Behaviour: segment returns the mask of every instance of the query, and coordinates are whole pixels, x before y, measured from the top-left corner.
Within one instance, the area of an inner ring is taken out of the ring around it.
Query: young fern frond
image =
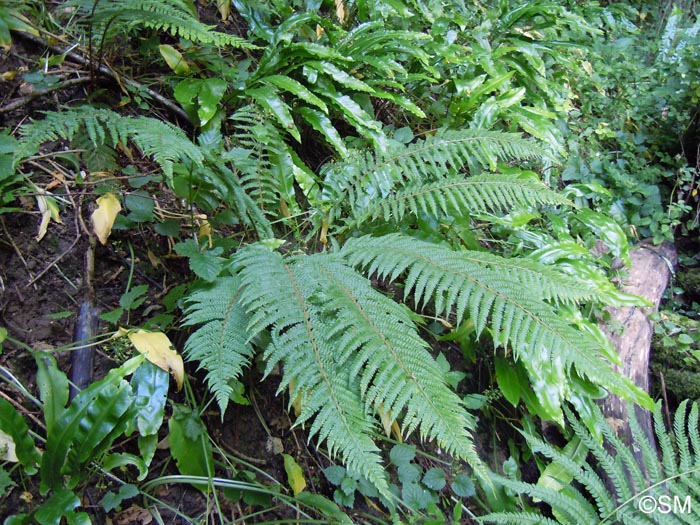
[[[252,358],[254,350],[246,334],[248,316],[237,301],[240,292],[239,279],[231,277],[221,277],[208,287],[195,292],[188,296],[183,326],[201,325],[187,340],[184,351],[186,358],[200,362],[200,368],[205,370],[208,387],[219,405],[223,417],[233,390],[229,381],[240,377]]]
[[[111,39],[117,32],[121,33],[139,27],[144,27],[167,32],[174,36],[200,44],[213,44],[219,46],[228,46],[244,49],[253,49],[257,47],[243,38],[213,30],[214,26],[205,25],[198,20],[194,4],[185,0],[96,0],[88,1],[80,0],[70,3],[77,6],[83,15],[88,16],[94,35],[101,39]]]
[[[407,434],[417,429],[423,439],[434,439],[449,452],[467,461],[483,475],[484,470],[474,448],[470,433],[475,424],[458,397],[447,387],[444,375],[428,351],[428,346],[419,336],[408,309],[375,290],[369,281],[347,266],[337,255],[325,254],[284,258],[279,254],[260,247],[251,247],[240,252],[234,259],[242,282],[241,303],[251,317],[248,332],[252,335],[269,328],[272,335],[272,342],[265,354],[269,369],[279,362],[284,362],[284,377],[280,388],[291,387],[291,399],[300,398],[302,409],[299,422],[313,419],[311,434],[316,435],[353,470],[360,473],[377,486],[385,498],[390,494],[376,446],[370,436],[376,426],[374,415],[381,410],[404,422]]]
[[[478,518],[480,523],[517,524],[530,522],[539,515],[541,522],[555,525],[606,524],[620,523],[631,525],[696,523],[697,516],[688,505],[688,497],[693,504],[700,495],[697,488],[700,483],[700,441],[692,436],[698,437],[698,406],[694,403],[688,416],[686,401],[679,406],[675,416],[673,433],[666,429],[659,404],[654,410],[655,432],[663,453],[658,456],[648,438],[641,430],[631,406],[628,411],[633,442],[628,444],[619,439],[599,409],[594,412],[596,428],[600,428],[606,441],[602,442],[590,433],[588,426],[567,410],[566,415],[571,428],[595,460],[579,466],[563,453],[541,439],[527,432],[521,432],[534,452],[542,454],[554,465],[565,470],[576,483],[576,488],[569,483],[566,487],[527,483],[498,476],[495,481],[510,489],[537,498],[550,505],[555,520],[534,513],[527,505],[521,512],[494,513]],[[649,513],[649,508],[641,505],[644,497],[651,497],[658,504],[665,496],[673,507],[672,513],[659,506],[658,511]],[[606,487],[601,476],[605,477],[612,483],[613,491]],[[636,450],[641,451],[641,465],[632,452]],[[640,479],[642,470],[649,473],[649,479]],[[594,508],[586,497],[590,496],[596,503]],[[685,456],[688,462],[684,463],[680,456]],[[677,448],[671,446],[675,440]]]
[[[542,154],[537,147],[519,135],[478,129],[444,131],[406,146],[396,147],[384,152],[351,154],[342,161],[332,164],[325,174],[324,187],[324,198],[329,204],[329,219],[332,224],[347,207],[355,213],[367,214],[365,209],[377,199],[384,199],[398,188],[409,185],[425,184],[429,181],[441,181],[469,166],[495,170],[499,161],[518,159],[523,160],[540,158]],[[481,199],[486,206],[499,208],[508,199],[504,190],[495,195],[485,191],[476,193],[474,198],[477,202]],[[492,204],[494,196],[497,200]]]
[[[189,140],[182,130],[168,123],[151,118],[123,116],[112,111],[88,106],[82,106],[68,111],[47,113],[45,118],[20,127],[21,140],[14,159],[18,162],[37,152],[43,143],[63,139],[71,140],[80,130],[84,131],[95,146],[104,145],[116,148],[118,144],[126,145],[130,139],[146,156],[151,156],[161,167],[168,178],[172,177],[174,162],[188,160],[198,166],[202,166],[203,158],[201,150]]]
[[[272,219],[290,216],[298,211],[294,186],[295,178],[295,171],[301,169],[293,157],[295,153],[291,151],[278,129],[271,120],[265,118],[265,111],[252,103],[236,111],[230,118],[235,127],[233,148],[223,156],[233,162],[240,178],[240,185],[264,214]]]
[[[511,261],[507,263],[496,256],[465,251],[457,251],[400,234],[391,234],[379,237],[365,237],[350,239],[340,252],[353,266],[362,267],[366,272],[393,281],[403,277],[405,296],[412,295],[420,305],[433,300],[436,315],[447,315],[454,311],[458,323],[468,314],[479,334],[489,327],[495,344],[507,345],[518,359],[554,370],[560,367],[567,372],[573,367],[577,373],[627,399],[647,404],[647,397],[628,380],[612,370],[607,361],[609,354],[603,352],[596,339],[566,323],[544,299],[566,298],[575,301],[594,295],[583,288],[577,290],[581,285],[570,277],[550,272],[536,273],[536,264]]]

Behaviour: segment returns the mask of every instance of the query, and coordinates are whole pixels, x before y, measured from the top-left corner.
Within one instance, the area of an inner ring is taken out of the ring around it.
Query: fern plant
[[[74,0],[67,4],[77,9],[78,19],[84,22],[75,26],[82,25],[94,40],[99,43],[112,40],[117,36],[141,27],[167,32],[174,36],[199,44],[212,44],[218,46],[231,46],[236,48],[251,49],[256,48],[246,40],[237,36],[212,30],[215,28],[199,21],[194,3],[184,0],[148,0],[140,1],[92,0]]]
[[[597,427],[602,431],[603,441],[591,433],[572,412],[567,410],[567,420],[575,434],[572,442],[577,450],[574,457],[564,449],[560,450],[531,433],[521,432],[534,452],[541,454],[550,461],[537,485],[496,475],[495,481],[506,488],[542,501],[551,507],[551,516],[546,516],[529,506],[518,512],[497,512],[478,518],[480,523],[518,524],[527,523],[553,525],[586,524],[597,525],[620,523],[628,525],[697,523],[697,510],[693,508],[700,499],[700,437],[698,404],[693,403],[688,412],[688,401],[683,401],[676,412],[672,429],[667,429],[664,423],[660,403],[654,410],[655,433],[660,451],[658,453],[637,422],[633,408],[628,410],[633,443],[625,443],[617,435],[600,411],[596,412]],[[595,461],[583,461],[587,455]]]
[[[290,402],[298,401],[302,409],[297,424],[309,423],[311,432],[350,467],[376,485],[383,496],[390,498],[375,437],[379,419],[400,422],[406,435],[416,430],[422,439],[432,439],[455,456],[468,461],[483,478],[485,470],[475,452],[470,432],[475,422],[460,399],[448,388],[445,374],[438,367],[407,306],[378,291],[369,278],[402,282],[405,302],[423,306],[430,302],[436,315],[453,316],[458,324],[468,316],[480,334],[489,331],[495,345],[507,348],[526,365],[535,391],[549,417],[561,421],[563,400],[581,398],[572,384],[597,384],[634,401],[649,404],[648,396],[608,368],[616,354],[588,332],[578,329],[556,311],[558,307],[599,299],[597,288],[528,259],[507,259],[488,253],[450,249],[445,243],[422,241],[409,234],[361,235],[365,226],[359,218],[370,216],[396,222],[418,211],[461,214],[567,202],[537,181],[500,174],[463,175],[467,166],[477,173],[508,159],[536,157],[539,153],[529,142],[515,135],[467,130],[441,133],[408,146],[395,146],[388,152],[352,153],[324,173],[318,216],[322,234],[331,233],[336,247],[323,253],[282,255],[259,243],[243,248],[233,255],[230,267],[233,275],[189,298],[187,312],[187,326],[201,324],[187,343],[189,357],[200,361],[222,410],[228,405],[229,379],[239,377],[255,349],[261,350],[269,372],[278,364],[284,365],[280,391],[290,390]],[[434,197],[420,196],[414,189],[431,185]],[[406,202],[400,209],[389,202],[398,193]]]
[[[173,163],[177,161],[189,161],[198,166],[203,165],[203,155],[199,148],[188,139],[182,130],[168,123],[147,117],[135,117],[123,116],[110,110],[97,108],[90,106],[83,106],[66,111],[46,113],[45,118],[22,126],[20,132],[22,137],[15,154],[15,165],[37,152],[43,143],[63,139],[71,140],[79,131],[84,131],[94,146],[106,145],[115,148],[119,145],[126,146],[130,140],[147,156],[151,156],[161,167],[166,177],[173,178]]]

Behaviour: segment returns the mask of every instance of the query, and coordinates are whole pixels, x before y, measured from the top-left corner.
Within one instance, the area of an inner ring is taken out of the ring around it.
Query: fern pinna
[[[520,499],[521,510],[495,513],[479,518],[479,523],[490,523],[519,525],[523,523],[555,525],[606,524],[645,525],[698,524],[696,504],[700,501],[700,444],[699,411],[697,403],[693,403],[688,411],[688,401],[683,401],[676,412],[672,429],[667,429],[664,423],[660,403],[654,409],[655,432],[660,451],[659,455],[637,422],[634,409],[629,410],[633,443],[623,443],[600,411],[594,411],[595,427],[603,436],[596,436],[571,412],[567,410],[567,420],[575,434],[568,446],[561,450],[529,432],[521,432],[532,450],[550,460],[537,483],[528,483],[515,479],[496,476],[494,482],[520,494],[526,494],[549,505],[552,509],[549,517]],[[596,461],[586,461],[587,457]]]

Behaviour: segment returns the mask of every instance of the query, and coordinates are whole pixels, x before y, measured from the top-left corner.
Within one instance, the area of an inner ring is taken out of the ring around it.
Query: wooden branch
[[[190,120],[187,114],[179,105],[153,90],[134,80],[120,75],[114,70],[106,65],[101,63],[95,67],[95,61],[74,50],[77,46],[71,46],[64,49],[58,46],[52,45],[47,42],[40,37],[27,33],[17,33],[22,37],[47,48],[52,50],[54,53],[68,57],[76,62],[89,67],[103,75],[116,81],[122,89],[124,84],[146,94],[151,97],[174,114],[183,119],[189,124]]]
[[[653,325],[647,316],[653,311],[657,310],[664,292],[678,262],[678,256],[674,246],[667,241],[659,246],[643,244],[630,251],[631,267],[622,287],[623,292],[642,296],[652,303],[653,308],[628,307],[609,307],[610,320],[603,328],[619,354],[622,364],[617,370],[629,378],[638,386],[648,392],[649,388],[649,369],[651,345],[653,334]],[[632,442],[627,413],[627,403],[614,395],[609,395],[603,402],[601,408],[616,429],[619,436],[627,443]],[[636,407],[635,413],[642,429],[651,443],[655,443],[651,413]]]

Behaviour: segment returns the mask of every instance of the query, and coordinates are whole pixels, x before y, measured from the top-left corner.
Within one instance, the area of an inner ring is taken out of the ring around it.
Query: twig
[[[59,84],[44,89],[40,89],[32,92],[9,103],[4,106],[0,107],[0,114],[8,112],[19,108],[27,104],[33,100],[49,93],[57,91],[75,85],[85,83],[90,81],[89,77],[79,77],[77,78],[69,79]]]
[[[120,76],[116,71],[104,64],[99,64],[96,71],[103,75],[113,79],[122,87],[122,82],[140,92],[145,93],[179,117],[188,122],[191,122],[185,111],[179,106],[159,93],[132,79]],[[75,45],[65,49],[49,44],[41,38],[28,33],[19,33],[20,36],[30,40],[37,44],[47,47],[57,54],[63,55],[83,65],[90,67],[94,67],[94,61],[73,50]]]

